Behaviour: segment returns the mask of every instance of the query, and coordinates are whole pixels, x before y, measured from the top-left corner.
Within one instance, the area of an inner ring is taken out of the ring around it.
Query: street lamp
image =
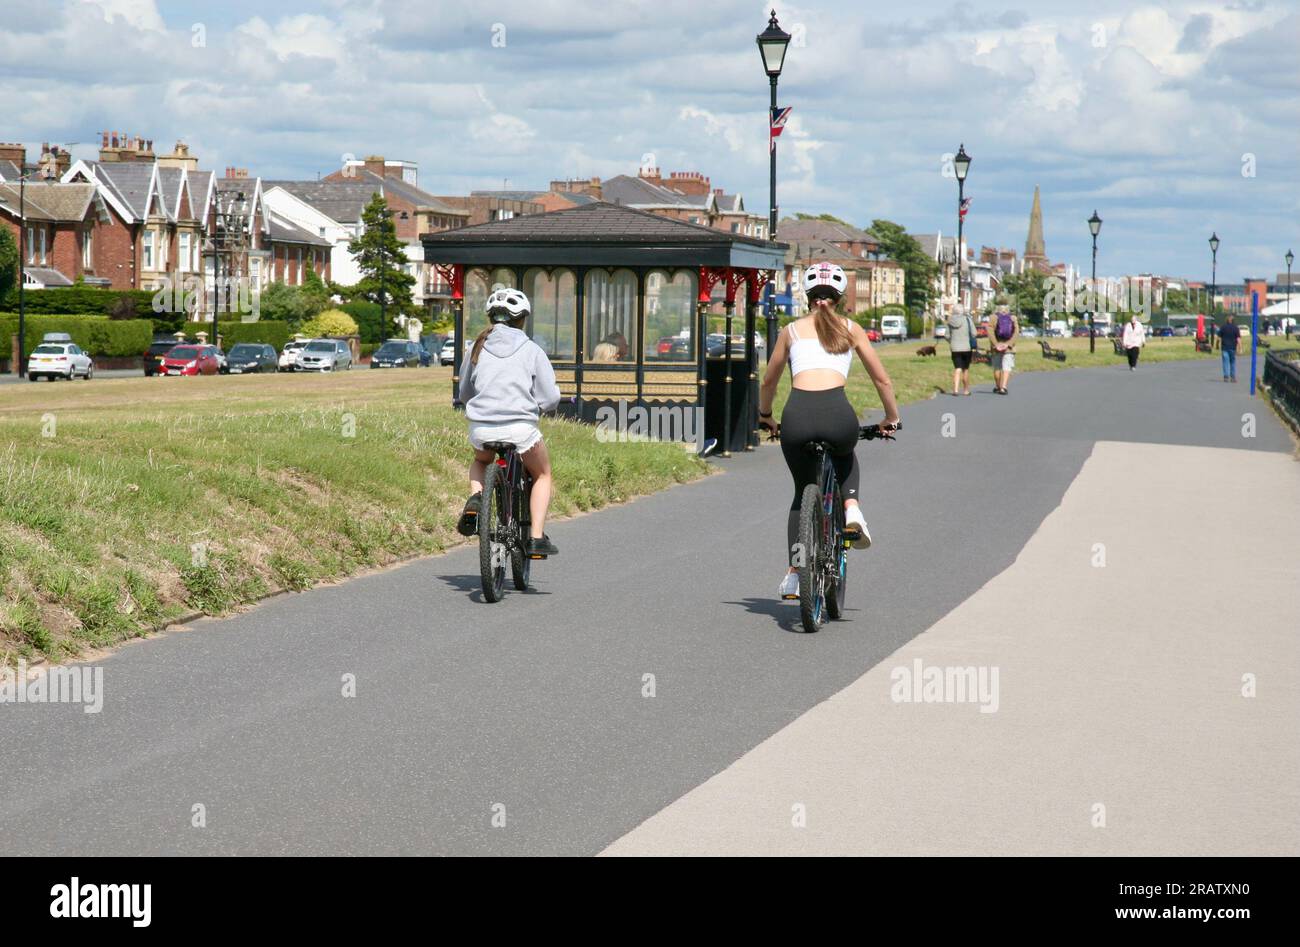
[[[775,241],[777,237],[776,166],[776,140],[772,133],[772,122],[776,116],[777,104],[777,86],[791,36],[780,28],[774,8],[772,9],[767,29],[756,37],[764,68],[770,83],[769,140],[770,162],[769,221],[769,240]],[[775,289],[774,281],[769,281],[766,287],[767,330],[766,349],[769,360],[775,347],[776,338]]]
[[[1214,325],[1215,299],[1217,280],[1217,251],[1220,245],[1220,241],[1217,236],[1217,232],[1213,232],[1211,237],[1208,241],[1212,252],[1212,272],[1211,293],[1209,302],[1209,306],[1211,327]],[[1210,333],[1210,329],[1207,328],[1207,337],[1206,341],[1209,341]]]
[[[1291,271],[1294,260],[1294,255],[1290,249],[1284,257],[1287,265],[1286,324],[1286,336],[1289,340],[1291,329],[1291,307],[1290,303],[1291,295]]]
[[[1095,209],[1093,215],[1087,220],[1092,239],[1092,278],[1093,304],[1090,311],[1089,322],[1090,353],[1095,353],[1095,314],[1097,299],[1096,267],[1097,249],[1097,240],[1102,224],[1102,220]]]
[[[964,190],[964,182],[967,176],[971,160],[970,156],[964,152],[964,143],[959,146],[959,151],[954,159],[954,167],[959,189],[957,238],[954,255],[956,267],[957,287],[957,298],[958,306],[962,306],[962,250]]]

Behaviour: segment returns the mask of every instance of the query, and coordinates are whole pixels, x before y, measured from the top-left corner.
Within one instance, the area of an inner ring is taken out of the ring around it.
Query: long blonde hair
[[[812,313],[817,336],[823,349],[830,354],[842,354],[853,347],[851,330],[829,304],[824,307],[819,299],[813,306]]]

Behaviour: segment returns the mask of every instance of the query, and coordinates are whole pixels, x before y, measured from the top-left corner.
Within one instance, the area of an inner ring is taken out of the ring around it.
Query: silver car
[[[309,341],[301,350],[298,361],[299,369],[305,371],[329,371],[350,370],[352,363],[351,351],[346,341],[337,339],[315,339]]]

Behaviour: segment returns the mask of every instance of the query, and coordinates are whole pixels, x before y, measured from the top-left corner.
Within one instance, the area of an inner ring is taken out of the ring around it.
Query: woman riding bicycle
[[[824,262],[806,268],[802,283],[812,312],[790,324],[778,336],[762,383],[758,423],[775,434],[778,430],[771,408],[785,363],[789,360],[793,382],[779,425],[782,451],[794,481],[794,497],[788,518],[787,541],[791,565],[780,586],[781,598],[798,598],[797,539],[800,502],[803,488],[818,479],[817,461],[805,446],[819,440],[829,445],[832,462],[845,498],[845,534],[855,548],[867,549],[872,541],[858,501],[859,473],[855,450],[859,435],[859,420],[845,393],[845,385],[855,350],[877,390],[886,415],[882,430],[895,431],[899,418],[890,378],[861,326],[833,312],[848,283],[840,266]]]
[[[549,456],[538,425],[539,413],[555,409],[561,397],[547,354],[522,331],[532,308],[525,294],[516,289],[502,288],[491,293],[485,307],[491,326],[479,334],[461,366],[459,396],[469,422],[469,440],[475,452],[469,473],[471,495],[457,524],[458,532],[468,537],[477,533],[486,465],[495,461],[495,454],[483,445],[494,442],[513,443],[533,482],[530,501],[531,533],[526,552],[531,556],[554,556],[559,552],[543,531],[553,485]]]

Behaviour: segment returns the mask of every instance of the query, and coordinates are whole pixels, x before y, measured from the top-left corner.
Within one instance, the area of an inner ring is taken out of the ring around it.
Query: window
[[[570,270],[560,269],[548,274],[543,269],[532,269],[525,274],[524,289],[532,305],[532,317],[527,328],[531,337],[553,360],[570,361],[575,360],[577,315],[576,278]]]
[[[82,265],[85,270],[94,270],[94,261],[93,240],[94,234],[93,227],[88,226],[84,231],[82,247]]]
[[[260,290],[261,284],[261,259],[252,257],[249,261],[250,273],[250,288]]]
[[[178,234],[178,268],[180,272],[189,272],[192,257],[191,248],[191,234],[186,232]]]
[[[611,276],[607,270],[596,269],[588,272],[585,283],[584,339],[585,360],[591,362],[616,362],[635,361],[631,348],[635,345],[637,325],[637,276],[629,270],[618,270]]]
[[[158,241],[158,270],[164,270],[167,268],[168,258],[168,241],[161,232]]]
[[[146,230],[143,235],[142,256],[142,267],[145,269],[154,269],[154,255],[155,233],[153,230]]]
[[[644,356],[646,361],[693,361],[695,357],[693,324],[697,291],[697,277],[693,271],[679,270],[671,279],[664,271],[654,271],[646,275],[645,303]]]
[[[47,243],[48,231],[46,227],[42,226],[38,230],[40,251],[40,263],[43,265],[47,263]]]

